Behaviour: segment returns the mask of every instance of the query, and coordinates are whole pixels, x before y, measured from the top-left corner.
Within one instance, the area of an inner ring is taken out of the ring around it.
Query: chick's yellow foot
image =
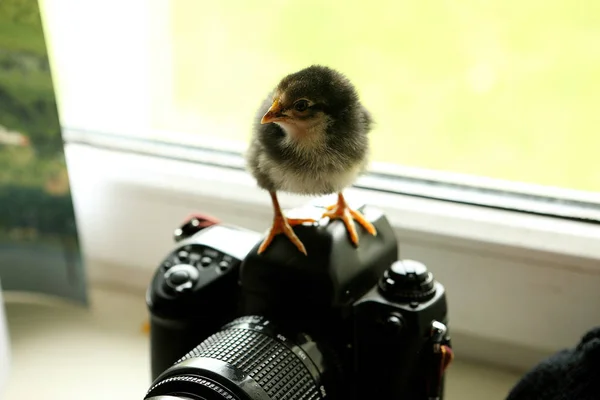
[[[297,219],[287,218],[281,215],[277,215],[274,219],[273,224],[267,236],[258,249],[258,254],[262,254],[269,246],[272,242],[275,236],[282,233],[296,246],[299,251],[306,255],[308,254],[303,244],[293,231],[292,227],[306,223],[315,223],[315,219]]]
[[[338,202],[334,205],[326,207],[327,211],[321,216],[324,218],[337,219],[341,219],[344,223],[349,234],[352,242],[355,246],[358,246],[359,241],[357,232],[354,223],[354,221],[358,222],[368,233],[375,236],[377,233],[375,227],[368,221],[365,218],[359,211],[351,209],[347,204],[341,192],[338,196]]]

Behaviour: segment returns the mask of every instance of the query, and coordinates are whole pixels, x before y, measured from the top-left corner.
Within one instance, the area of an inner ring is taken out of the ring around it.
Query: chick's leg
[[[267,250],[267,249],[272,242],[275,236],[282,233],[297,247],[299,251],[306,255],[308,254],[303,244],[293,231],[292,227],[298,225],[305,223],[315,223],[315,219],[291,219],[284,216],[279,204],[276,192],[270,192],[274,210],[274,217],[273,224],[267,236],[258,249],[258,254],[260,254]]]
[[[376,235],[376,228],[368,221],[365,218],[359,211],[350,209],[341,191],[338,195],[338,199],[337,204],[327,207],[327,211],[323,214],[323,218],[327,217],[331,219],[340,219],[343,221],[350,236],[352,243],[357,246],[359,241],[354,222],[355,219],[369,234]]]

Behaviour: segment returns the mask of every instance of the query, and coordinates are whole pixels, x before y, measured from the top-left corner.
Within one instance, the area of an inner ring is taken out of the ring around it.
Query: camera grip
[[[153,380],[161,373],[217,329],[237,314],[239,298],[238,275],[240,261],[235,255],[245,254],[256,241],[257,235],[226,226],[214,225],[178,242],[179,246],[166,257],[156,271],[147,292],[146,300],[150,316],[151,371]],[[223,238],[231,239],[234,245],[229,253],[217,249],[224,242]]]

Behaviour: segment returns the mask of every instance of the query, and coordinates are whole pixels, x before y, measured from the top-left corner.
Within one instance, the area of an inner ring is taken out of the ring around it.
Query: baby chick
[[[266,250],[276,235],[282,233],[287,236],[302,253],[307,254],[305,247],[293,231],[293,226],[309,222],[317,222],[312,219],[293,219],[285,217],[278,202],[277,193],[282,191],[301,195],[318,196],[337,193],[338,197],[337,203],[327,208],[323,216],[332,219],[342,219],[353,243],[358,246],[358,237],[354,223],[354,219],[371,234],[376,235],[375,227],[358,211],[351,209],[346,202],[343,193],[344,188],[349,187],[368,164],[369,142],[368,134],[372,125],[372,117],[360,102],[356,89],[350,81],[338,71],[324,66],[314,65],[284,77],[259,109],[247,154],[247,166],[259,186],[270,193],[274,210],[274,219],[270,231],[258,250],[259,255]]]

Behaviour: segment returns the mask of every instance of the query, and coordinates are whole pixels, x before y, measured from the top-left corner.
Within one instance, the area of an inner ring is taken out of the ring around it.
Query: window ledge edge
[[[550,257],[566,257],[589,261],[590,266],[600,270],[597,263],[600,259],[600,225],[529,214],[523,212],[492,209],[488,208],[363,189],[353,187],[346,190],[348,198],[383,210],[390,221],[399,231],[453,240],[464,245],[478,245],[488,249],[497,247],[498,251],[514,250],[518,254],[531,250],[546,259]],[[166,202],[179,201],[190,204],[208,202],[223,206],[222,212],[227,213],[227,205],[250,206],[266,221],[270,220],[270,199],[255,183],[247,172],[219,167],[143,155],[122,153],[92,148],[84,145],[71,144],[66,147],[70,164],[77,166],[70,169],[72,180],[85,179],[109,179],[145,190]],[[289,209],[304,206],[312,199],[281,193],[280,198],[282,206]],[[97,164],[103,164],[105,169],[98,171]]]

